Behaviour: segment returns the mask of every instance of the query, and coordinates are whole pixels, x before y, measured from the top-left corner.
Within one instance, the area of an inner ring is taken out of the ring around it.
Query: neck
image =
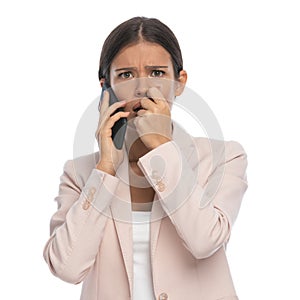
[[[131,146],[129,150],[128,148],[128,158],[130,163],[136,163],[139,159],[141,157],[147,153],[149,152],[149,151],[145,145],[143,143],[139,137]]]

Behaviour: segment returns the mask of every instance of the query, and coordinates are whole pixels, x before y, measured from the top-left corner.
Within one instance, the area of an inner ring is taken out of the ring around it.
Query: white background
[[[237,292],[241,300],[266,299],[300,299],[299,290],[300,249],[299,238],[299,157],[300,149],[298,140],[300,89],[300,44],[299,40],[300,12],[298,1],[268,1],[264,0],[240,1],[100,1],[19,1],[1,1],[0,7],[1,53],[0,57],[1,95],[0,125],[1,135],[1,208],[0,227],[1,299],[79,299],[80,287],[68,284],[52,276],[42,257],[43,247],[48,238],[50,217],[56,211],[56,204],[53,200],[58,191],[59,178],[64,162],[73,157],[73,140],[77,124],[84,110],[100,93],[97,76],[99,57],[102,43],[111,30],[122,21],[137,15],[159,18],[173,30],[181,44],[184,60],[184,67],[189,73],[188,87],[194,90],[209,104],[219,121],[226,139],[239,141],[247,151],[249,163],[248,172],[249,187],[233,230],[227,253]]]

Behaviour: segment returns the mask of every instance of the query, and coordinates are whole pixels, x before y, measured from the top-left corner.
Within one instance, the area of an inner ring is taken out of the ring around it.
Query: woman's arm
[[[156,191],[163,207],[173,224],[185,247],[198,259],[209,257],[229,240],[231,228],[238,214],[243,195],[247,188],[246,175],[247,159],[243,148],[236,142],[209,141],[213,144],[213,151],[209,152],[210,147],[202,143],[195,145],[196,151],[187,159],[174,141],[162,145],[148,153],[140,159],[138,164]]]
[[[44,257],[54,275],[68,282],[76,284],[82,281],[93,263],[98,252],[103,235],[108,213],[108,208],[119,180],[113,176],[94,168],[91,173],[83,188],[80,188],[76,180],[76,175],[74,167],[74,162],[71,160],[66,162],[60,184],[59,189],[59,194],[55,199],[58,205],[58,210],[53,216],[50,223],[50,237],[44,249]]]

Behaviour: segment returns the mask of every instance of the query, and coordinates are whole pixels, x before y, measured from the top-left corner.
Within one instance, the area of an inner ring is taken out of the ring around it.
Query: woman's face
[[[161,46],[159,44],[147,42],[142,42],[123,48],[116,56],[111,64],[110,75],[110,83],[115,93],[120,100],[129,100],[125,107],[125,111],[130,111],[129,119],[130,119],[136,116],[136,111],[140,105],[140,101],[143,97],[147,97],[147,90],[151,87],[155,87],[160,90],[161,94],[171,107],[174,98],[182,93],[186,80],[186,75],[185,71],[181,71],[179,78],[175,77],[173,66],[170,54]]]

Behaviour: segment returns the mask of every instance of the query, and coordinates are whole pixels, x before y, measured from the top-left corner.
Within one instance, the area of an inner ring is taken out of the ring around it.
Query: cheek
[[[175,83],[172,81],[171,81],[166,84],[164,84],[161,88],[161,92],[164,97],[164,98],[169,104],[171,106],[175,98]]]
[[[119,100],[133,100],[135,96],[134,95],[135,89],[135,85],[133,80],[128,80],[128,81],[112,85],[114,91]]]

